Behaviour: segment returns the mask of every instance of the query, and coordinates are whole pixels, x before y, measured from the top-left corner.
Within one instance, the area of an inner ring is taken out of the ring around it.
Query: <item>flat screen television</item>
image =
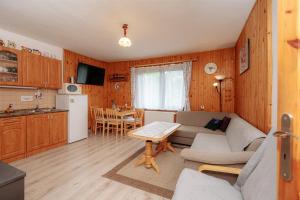
[[[105,69],[82,63],[79,63],[77,69],[77,83],[80,84],[98,85],[102,86],[104,83],[105,73]]]

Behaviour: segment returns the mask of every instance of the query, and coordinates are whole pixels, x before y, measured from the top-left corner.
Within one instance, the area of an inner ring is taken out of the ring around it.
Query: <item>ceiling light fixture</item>
[[[132,44],[130,39],[126,36],[127,34],[128,24],[123,24],[122,29],[123,27],[124,32],[124,36],[120,38],[119,43],[120,46],[125,47],[130,47],[131,45]]]

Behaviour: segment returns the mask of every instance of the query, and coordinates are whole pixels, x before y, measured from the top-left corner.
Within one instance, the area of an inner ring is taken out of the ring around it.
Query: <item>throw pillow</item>
[[[214,119],[214,118],[208,122],[205,127],[206,128],[214,131],[218,129],[218,127],[219,129],[222,122],[222,120]]]
[[[225,116],[223,119],[221,124],[219,128],[221,131],[226,132],[226,130],[231,120],[231,118]]]

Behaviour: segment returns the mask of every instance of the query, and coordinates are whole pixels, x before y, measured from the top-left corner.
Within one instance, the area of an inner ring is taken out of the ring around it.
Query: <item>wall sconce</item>
[[[226,78],[225,75],[216,75],[215,78],[218,82],[214,82],[213,85],[213,87],[215,87],[217,92],[219,95],[219,102],[220,112],[222,112],[222,93],[221,91],[222,87],[222,83],[225,79]]]

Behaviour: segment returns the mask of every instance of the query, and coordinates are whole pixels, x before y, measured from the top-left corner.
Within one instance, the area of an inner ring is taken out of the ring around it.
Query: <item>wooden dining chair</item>
[[[144,126],[143,125],[144,110],[142,109],[136,109],[135,112],[134,116],[132,117],[125,118],[123,122],[124,124],[124,125],[125,132],[129,132],[127,131],[135,129],[138,127]]]
[[[109,134],[109,131],[112,130],[112,132],[115,131],[117,137],[119,132],[121,133],[121,137],[123,132],[122,127],[122,123],[123,123],[121,119],[117,117],[119,116],[117,114],[116,112],[118,111],[111,109],[106,109],[106,116],[107,124],[106,131],[107,129],[107,134]]]
[[[98,129],[102,129],[103,135],[105,131],[105,127],[107,123],[107,118],[106,120],[103,108],[93,108],[94,120],[94,134],[96,135]]]
[[[94,113],[94,109],[95,107],[94,106],[90,106],[89,113],[90,117],[90,121],[91,120],[89,125],[91,125],[91,131],[94,132],[95,132],[95,124]]]

